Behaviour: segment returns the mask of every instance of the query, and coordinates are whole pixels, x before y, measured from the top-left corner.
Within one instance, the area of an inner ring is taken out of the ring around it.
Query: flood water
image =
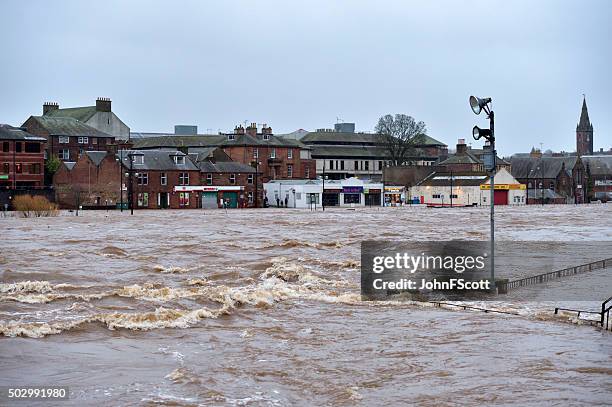
[[[609,405],[612,395],[612,333],[553,313],[555,303],[521,303],[516,296],[484,306],[516,312],[521,315],[496,314],[399,302],[361,302],[359,292],[360,242],[367,239],[414,240],[487,239],[489,215],[486,209],[401,208],[328,209],[324,212],[292,209],[173,211],[97,212],[38,219],[0,218],[1,249],[0,256],[0,386],[29,385],[70,386],[71,400],[57,405],[254,405],[362,405],[411,404],[437,406],[464,404],[503,405]],[[496,210],[497,239],[513,241],[612,241],[612,205],[557,206],[501,207]],[[568,254],[567,260],[583,263],[612,255],[596,252]],[[534,265],[510,277],[538,274]]]

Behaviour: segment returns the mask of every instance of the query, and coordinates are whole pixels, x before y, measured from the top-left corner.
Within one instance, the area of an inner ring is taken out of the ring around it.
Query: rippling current
[[[360,242],[367,239],[412,240],[488,239],[488,212],[483,209],[431,209],[409,208],[337,209],[314,212],[298,210],[169,211],[97,212],[38,219],[0,218],[1,247],[0,256],[0,385],[46,385],[69,386],[73,405],[381,405],[398,403],[437,406],[461,404],[580,405],[603,405],[612,401],[612,335],[568,316],[554,317],[554,304],[519,302],[515,297],[482,306],[513,312],[519,315],[494,314],[402,302],[361,302],[359,292]],[[612,241],[612,205],[577,206],[497,208],[497,237],[501,240]],[[596,260],[600,253],[568,253],[568,261]],[[528,269],[514,277],[537,274]]]

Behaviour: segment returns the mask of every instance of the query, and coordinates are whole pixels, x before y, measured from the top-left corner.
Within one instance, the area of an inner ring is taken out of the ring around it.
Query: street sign
[[[489,151],[482,155],[484,156],[483,157],[484,167],[486,171],[491,171],[495,170],[495,160],[496,152],[494,151]]]

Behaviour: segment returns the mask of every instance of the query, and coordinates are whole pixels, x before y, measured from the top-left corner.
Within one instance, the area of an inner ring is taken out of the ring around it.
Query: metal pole
[[[132,216],[134,211],[133,188],[133,158],[132,153],[129,153],[128,156],[130,161],[129,180],[129,190],[128,197],[130,209],[130,213]]]
[[[321,200],[322,211],[324,211],[325,210],[324,199],[325,178],[325,160],[323,160],[323,173],[322,177],[323,181],[322,187]]]
[[[255,167],[256,171],[255,176],[255,208],[257,208],[258,202],[258,183],[257,179],[258,167],[259,162],[258,161],[258,156],[256,159]]]
[[[120,152],[119,168],[120,172],[120,211],[122,214],[124,205],[123,200],[123,164],[123,148]]]
[[[453,173],[451,169],[450,174],[450,206],[452,209],[453,203]]]
[[[495,285],[495,278],[494,269],[495,265],[494,261],[495,255],[494,222],[494,178],[496,171],[496,153],[495,148],[494,125],[494,113],[492,110],[489,115],[490,122],[491,140],[490,139],[492,158],[492,167],[490,179],[490,200],[491,198],[490,207],[490,223],[491,245],[490,252],[491,250],[491,282],[493,285],[492,289],[495,293],[496,286]]]

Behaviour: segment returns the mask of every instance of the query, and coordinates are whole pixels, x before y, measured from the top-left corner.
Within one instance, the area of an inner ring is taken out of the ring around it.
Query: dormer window
[[[263,136],[263,140],[270,140],[270,135],[268,134],[264,134]]]
[[[133,163],[136,164],[144,164],[144,155],[140,154],[134,154],[136,155],[132,155]]]
[[[228,134],[228,140],[230,141],[234,141],[236,138],[235,134]]]
[[[175,155],[174,157],[173,155],[174,161],[174,163],[177,165],[184,165],[185,163],[185,156]]]

